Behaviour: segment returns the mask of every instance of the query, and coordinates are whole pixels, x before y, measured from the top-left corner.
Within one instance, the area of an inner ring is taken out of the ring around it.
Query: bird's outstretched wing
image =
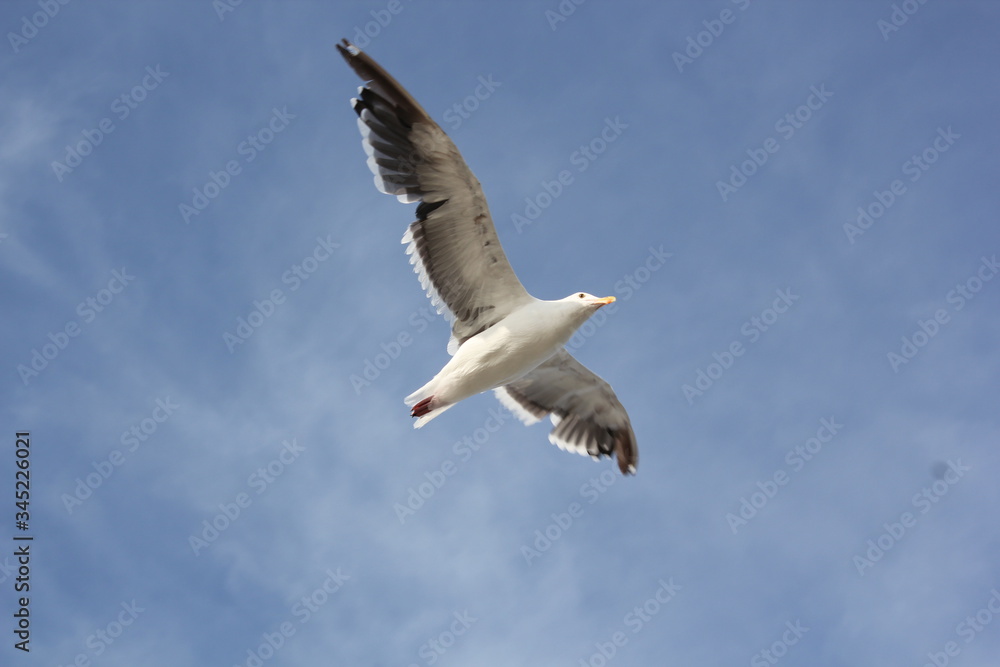
[[[634,474],[637,465],[638,454],[635,436],[627,413],[609,384],[584,366],[564,349],[518,380],[494,390],[497,398],[526,424],[533,424],[548,414],[555,427],[549,435],[549,440],[563,449],[596,458],[615,455],[622,474]]]
[[[355,72],[366,82],[351,104],[358,115],[364,148],[378,189],[406,203],[417,202],[416,217],[403,238],[410,259],[433,306],[452,321],[451,353],[464,341],[487,328],[532,299],[518,279],[502,249],[480,184],[449,137],[400,84],[360,49],[345,40],[336,47]]]

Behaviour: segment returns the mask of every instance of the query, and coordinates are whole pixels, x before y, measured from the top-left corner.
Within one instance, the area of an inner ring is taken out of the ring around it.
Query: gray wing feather
[[[532,424],[548,414],[555,427],[549,435],[550,441],[563,449],[598,458],[605,456],[616,456],[622,474],[633,474],[636,469],[638,455],[635,436],[627,413],[609,384],[584,366],[563,349],[546,362],[516,381],[494,390],[497,398],[527,424]]]
[[[357,114],[368,163],[379,191],[396,196],[403,203],[419,202],[414,220],[402,239],[418,277],[433,305],[452,322],[452,334],[459,344],[499,321],[516,308],[532,300],[514,272],[500,244],[481,186],[448,136],[406,91],[369,56],[346,41],[337,48],[351,67],[367,82],[351,102]]]

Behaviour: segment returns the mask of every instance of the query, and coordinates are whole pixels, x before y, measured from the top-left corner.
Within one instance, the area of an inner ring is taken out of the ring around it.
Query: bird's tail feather
[[[404,400],[405,404],[411,408],[411,416],[417,417],[413,427],[418,429],[454,405],[454,403],[442,403],[435,398],[434,391],[434,379],[408,396]]]
[[[441,414],[456,404],[451,403],[436,407],[422,415],[418,417],[414,423],[414,428],[420,428],[428,422]]]

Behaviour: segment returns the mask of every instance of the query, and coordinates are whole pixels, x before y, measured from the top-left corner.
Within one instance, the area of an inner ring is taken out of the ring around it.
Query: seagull
[[[558,300],[540,300],[530,295],[516,276],[500,244],[481,186],[450,138],[405,89],[367,54],[345,39],[336,48],[364,83],[351,103],[357,115],[367,161],[379,192],[396,196],[401,203],[417,203],[415,220],[401,238],[422,286],[435,308],[453,324],[447,350],[452,357],[439,373],[405,399],[417,429],[466,398],[492,389],[499,401],[527,425],[549,416],[554,426],[548,439],[560,448],[595,458],[615,456],[622,475],[635,474],[638,457],[636,441],[628,414],[609,384],[576,360],[564,347],[576,330],[598,309],[616,300],[613,296],[599,298],[582,291]]]

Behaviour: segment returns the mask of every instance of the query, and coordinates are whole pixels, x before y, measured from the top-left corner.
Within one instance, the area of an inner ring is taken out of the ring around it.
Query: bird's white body
[[[512,312],[498,323],[471,338],[461,345],[451,359],[432,380],[405,399],[406,405],[412,405],[426,398],[433,396],[429,412],[415,421],[415,427],[420,427],[463,399],[509,383],[522,377],[556,354],[568,341],[577,328],[601,305],[608,301],[583,293],[578,293],[561,300],[549,301],[535,299]]]

